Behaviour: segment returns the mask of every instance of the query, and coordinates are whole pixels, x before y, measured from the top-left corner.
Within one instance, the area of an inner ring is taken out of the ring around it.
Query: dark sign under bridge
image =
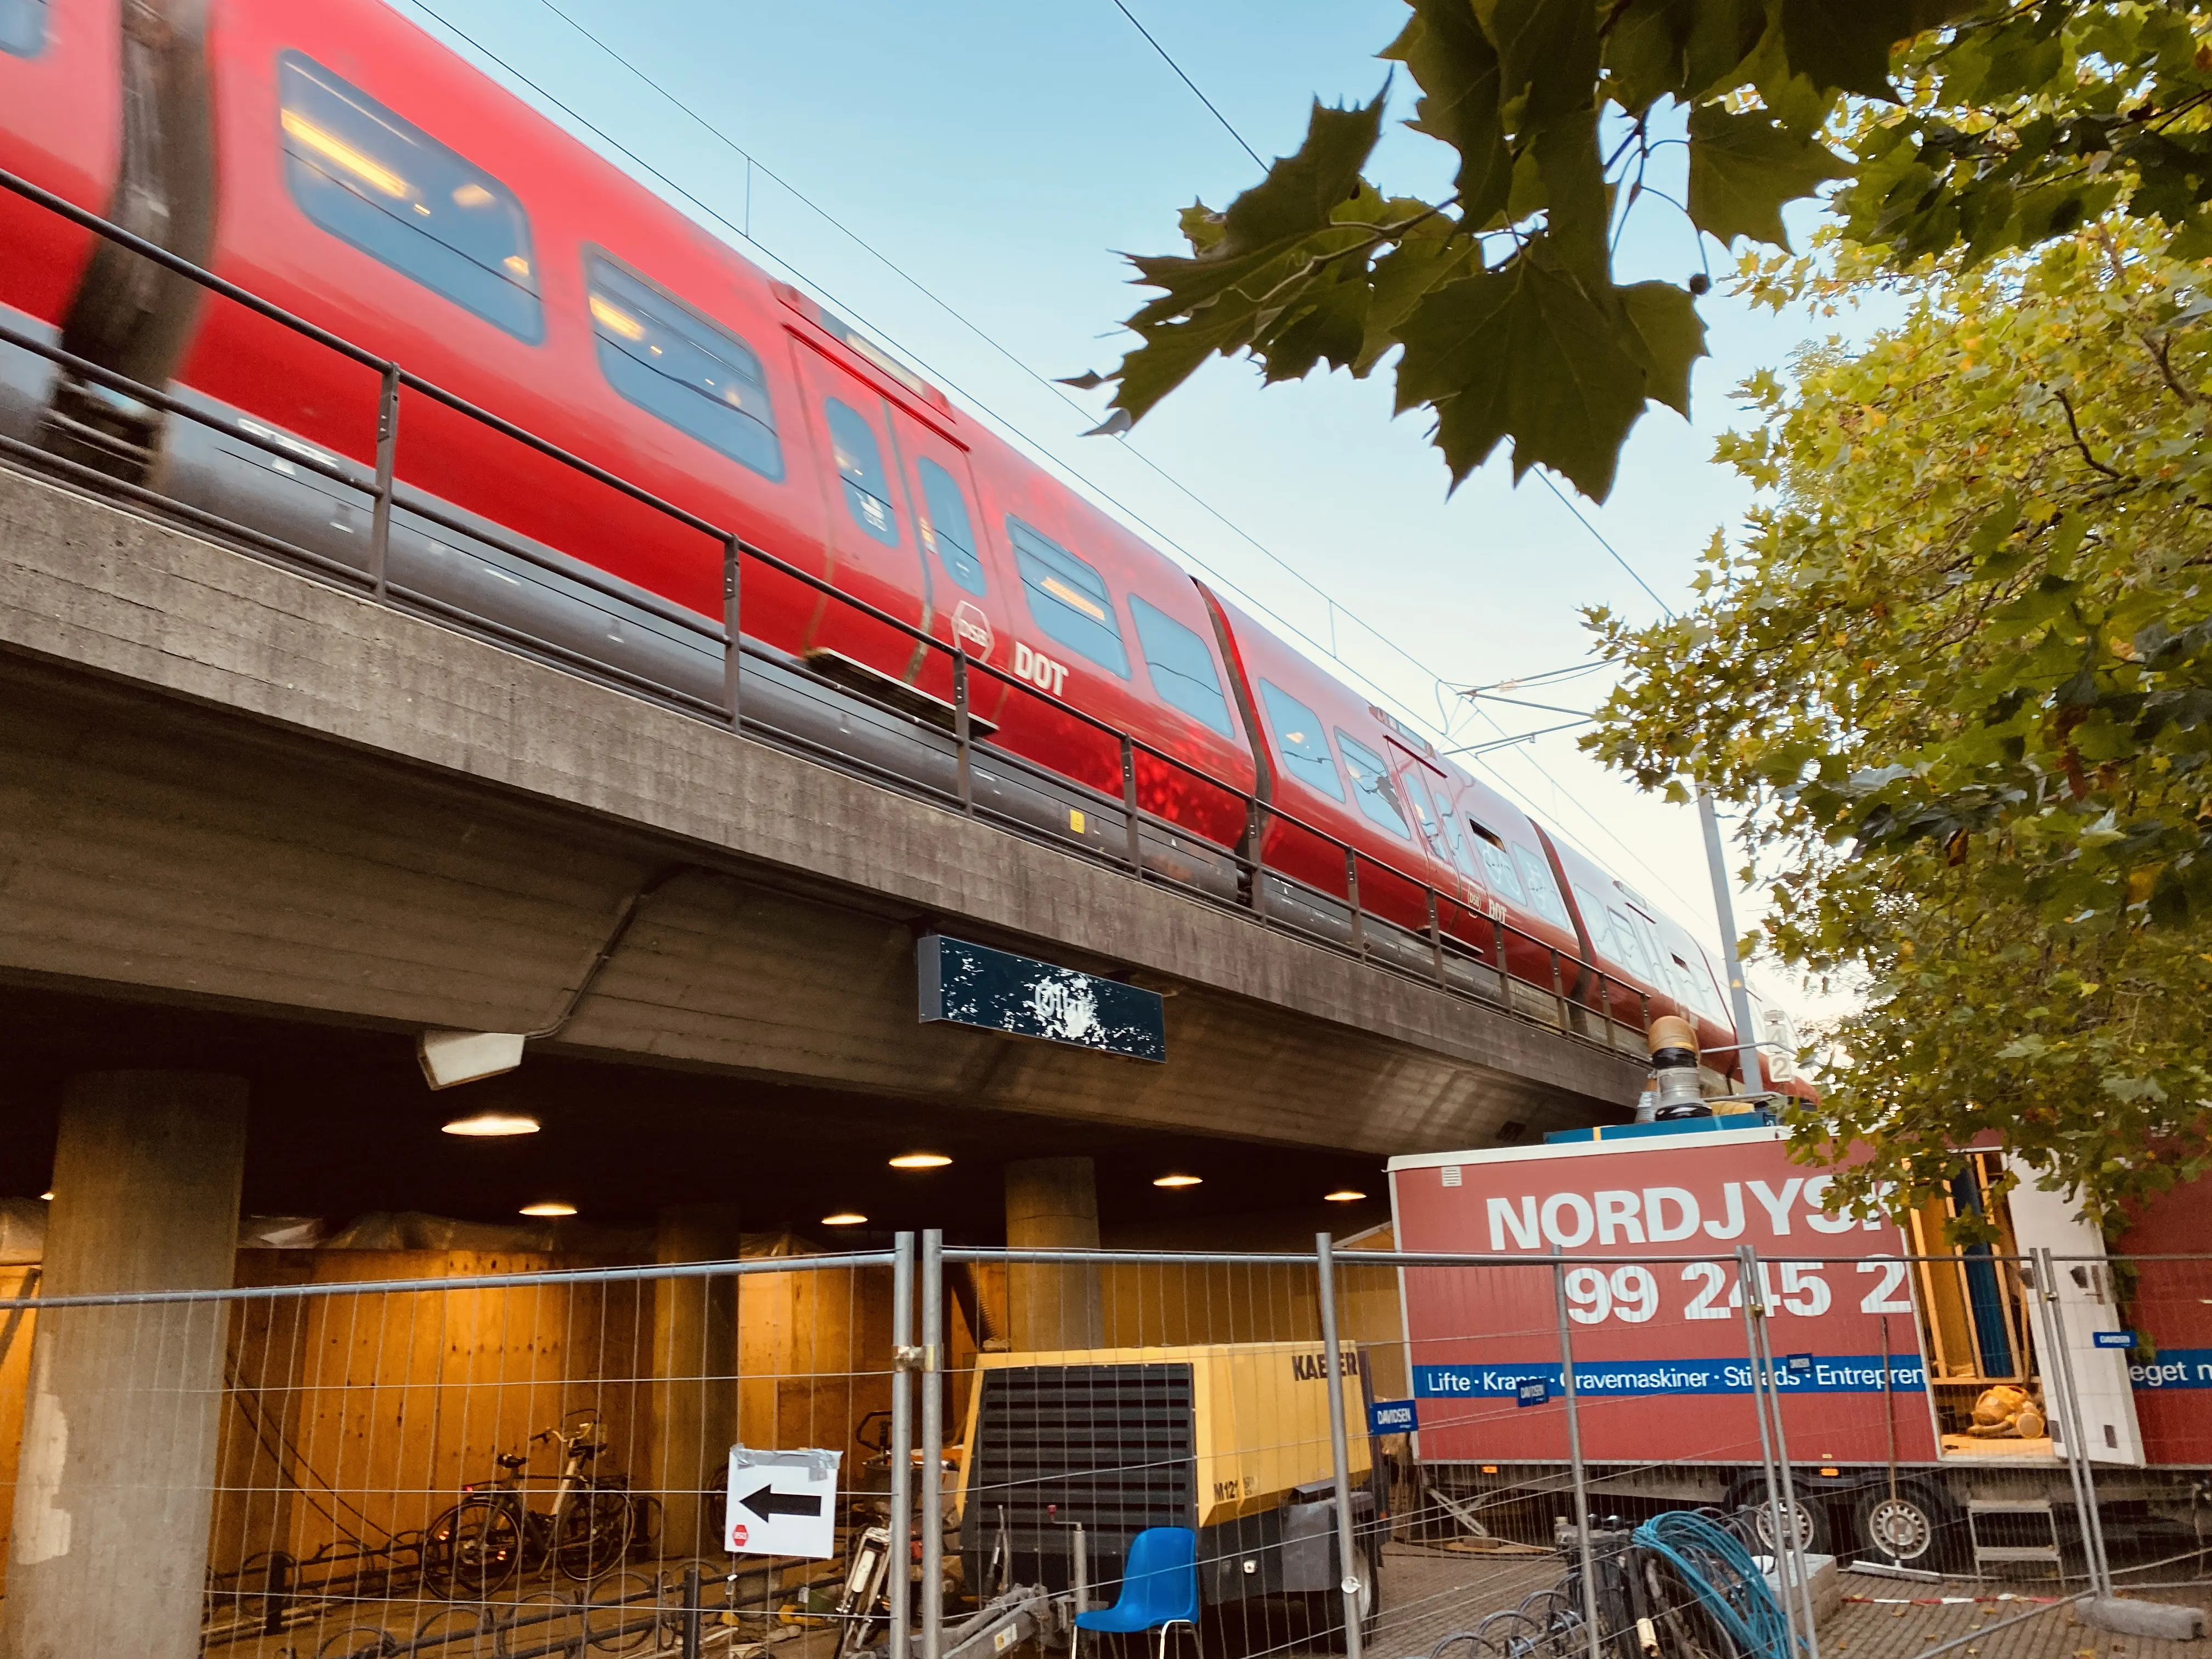
[[[927,934],[916,941],[921,1017],[922,1022],[945,1021],[1156,1062],[1165,1060],[1164,1001],[1160,994],[1133,985],[936,934]]]

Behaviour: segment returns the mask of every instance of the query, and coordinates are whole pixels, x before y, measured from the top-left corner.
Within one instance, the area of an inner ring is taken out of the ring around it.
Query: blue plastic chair
[[[1082,1613],[1076,1619],[1069,1659],[1077,1659],[1081,1632],[1126,1633],[1159,1631],[1158,1655],[1164,1659],[1170,1628],[1179,1624],[1188,1626],[1198,1641],[1199,1595],[1195,1532],[1185,1527],[1155,1527],[1138,1532],[1129,1545],[1119,1599],[1112,1607]]]

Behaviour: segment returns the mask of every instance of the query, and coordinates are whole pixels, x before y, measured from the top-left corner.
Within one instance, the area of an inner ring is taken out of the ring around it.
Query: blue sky
[[[472,58],[457,28],[738,228],[753,258],[820,295],[1158,532],[1190,562],[1303,632],[1434,727],[1439,720],[1435,680],[1485,684],[1574,664],[1588,652],[1578,608],[1596,602],[1642,619],[1657,605],[1534,474],[1516,489],[1503,452],[1453,495],[1418,414],[1392,421],[1388,374],[1262,389],[1250,366],[1216,361],[1123,440],[1081,437],[1100,396],[1058,392],[1038,380],[1112,367],[1127,339],[1114,325],[1140,301],[1116,252],[1177,250],[1174,210],[1196,197],[1218,206],[1258,177],[1251,160],[1109,0],[980,0],[928,6],[882,0],[429,0],[392,3]],[[1373,55],[1403,24],[1401,0],[1127,0],[1134,13],[1263,157],[1295,149],[1311,100],[1371,97],[1387,72]],[[1757,367],[1780,364],[1814,325],[1746,308],[1717,294],[1704,302],[1713,356],[1696,371],[1692,423],[1656,408],[1635,429],[1611,501],[1580,510],[1656,591],[1675,603],[1713,529],[1735,524],[1750,497],[1732,473],[1709,462],[1713,436],[1734,422],[1728,390]],[[1580,757],[1570,732],[1486,757],[1488,775],[1604,864],[1710,936],[1716,931],[1695,813],[1648,797]],[[1696,239],[1674,208],[1647,197],[1620,245],[1626,274],[1681,279],[1699,264]],[[1387,188],[1428,193],[1448,188],[1449,152],[1392,123],[1372,170]],[[476,61],[574,131],[578,124],[480,56]],[[1589,679],[1533,697],[1587,708]],[[1503,731],[1526,731],[1558,717],[1503,708]],[[1457,742],[1499,734],[1458,704]],[[563,18],[563,13],[650,79],[640,79]],[[1401,74],[1392,114],[1409,115],[1413,90]],[[656,86],[718,128],[721,139],[676,107]]]

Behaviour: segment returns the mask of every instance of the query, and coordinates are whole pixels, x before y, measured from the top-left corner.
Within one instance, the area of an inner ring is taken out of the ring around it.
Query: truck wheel
[[[1937,1570],[1948,1566],[1957,1550],[1960,1518],[1954,1507],[1942,1495],[1919,1485],[1900,1484],[1893,1498],[1885,1486],[1869,1490],[1857,1504],[1853,1516],[1852,1542],[1859,1554],[1877,1561],[1890,1560],[1904,1565]]]
[[[1359,1613],[1363,1642],[1374,1635],[1380,1623],[1381,1602],[1379,1550],[1361,1547],[1354,1555],[1353,1575],[1360,1588],[1353,1599]],[[1346,1598],[1340,1589],[1309,1593],[1305,1597],[1307,1629],[1312,1638],[1320,1640],[1340,1640],[1345,1621]]]
[[[1382,1542],[1377,1537],[1360,1552],[1363,1584],[1363,1614],[1361,1629],[1364,1645],[1371,1641],[1379,1627],[1382,1606]]]
[[[1793,1507],[1785,1502],[1781,1507],[1785,1535],[1794,1532],[1794,1546],[1810,1554],[1832,1553],[1832,1532],[1825,1504],[1799,1496]],[[1739,1486],[1731,1494],[1730,1509],[1747,1509],[1756,1550],[1771,1555],[1775,1547],[1775,1510],[1769,1504],[1764,1480],[1755,1480]]]

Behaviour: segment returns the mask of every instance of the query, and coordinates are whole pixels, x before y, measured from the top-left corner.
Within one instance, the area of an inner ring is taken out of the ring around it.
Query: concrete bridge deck
[[[496,647],[38,477],[0,470],[0,975],[15,982],[382,1027],[536,1030],[558,1021],[625,910],[641,892],[635,921],[548,1048],[908,1098],[1349,1151],[1394,1152],[1476,1145],[1616,1116],[1641,1085],[1641,1061],[1261,926],[1257,922]],[[1097,972],[1121,972],[1167,994],[1169,1063],[1152,1066],[916,1021],[911,938],[929,925]]]

